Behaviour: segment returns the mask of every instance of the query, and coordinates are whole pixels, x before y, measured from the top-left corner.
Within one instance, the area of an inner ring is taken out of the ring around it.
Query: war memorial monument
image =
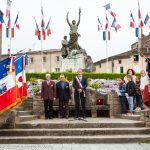
[[[74,72],[77,71],[78,68],[82,68],[85,71],[90,72],[95,71],[95,68],[92,60],[90,56],[87,55],[86,50],[81,47],[78,42],[78,38],[81,36],[78,32],[78,27],[80,23],[81,17],[81,9],[79,9],[79,18],[77,24],[75,20],[72,20],[72,23],[70,23],[69,18],[69,11],[67,14],[66,19],[68,24],[70,28],[70,32],[69,34],[70,38],[68,42],[67,40],[67,36],[64,36],[64,39],[62,41],[62,48],[61,48],[63,60],[62,58],[62,71],[66,71],[70,70]]]

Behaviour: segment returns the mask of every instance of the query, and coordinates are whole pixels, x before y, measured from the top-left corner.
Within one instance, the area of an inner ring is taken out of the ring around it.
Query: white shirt
[[[51,84],[50,83],[50,80],[47,80],[47,85]]]
[[[148,83],[148,76],[146,74],[143,78],[141,75],[140,85],[140,89],[143,90],[144,90],[145,85],[149,84]]]

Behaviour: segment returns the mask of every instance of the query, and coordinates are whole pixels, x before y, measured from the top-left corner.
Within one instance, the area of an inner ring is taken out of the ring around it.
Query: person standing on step
[[[127,112],[127,100],[125,95],[126,91],[126,85],[124,79],[121,78],[119,81],[119,89],[118,94],[121,106],[121,114],[126,114]]]
[[[136,77],[136,84],[135,82],[136,88],[135,86],[136,90],[135,95],[136,103],[136,107],[135,111],[137,111],[137,112],[141,111],[141,99],[142,95],[141,97],[140,83],[140,77]]]
[[[126,87],[126,91],[125,95],[127,99],[129,106],[129,113],[127,113],[128,116],[132,116],[133,114],[133,109],[134,105],[133,102],[133,98],[135,94],[135,84],[132,80],[132,76],[131,75],[127,75],[127,82],[128,80]]]
[[[56,91],[55,82],[51,80],[51,76],[50,74],[46,74],[46,80],[42,82],[41,91],[41,97],[44,101],[45,117],[45,119],[52,119],[53,117],[53,102],[56,98]]]
[[[142,99],[141,100],[141,104],[142,108],[141,106],[142,109],[146,108],[146,105],[144,104],[143,97],[144,88],[148,83],[148,76],[146,72],[144,71],[146,70],[142,70],[140,73],[140,78],[141,76],[140,81],[140,87]]]
[[[60,112],[59,116],[60,118],[64,118],[68,119],[69,117],[69,113],[68,104],[70,97],[71,99],[70,92],[69,83],[65,81],[65,77],[62,73],[60,76],[60,80],[56,85],[56,92],[57,96],[59,99],[59,106]],[[65,105],[65,109],[64,107]]]
[[[82,110],[82,115],[83,119],[86,119],[86,110],[85,106],[86,102],[86,94],[85,96],[87,85],[87,80],[84,76],[83,78],[82,72],[83,74],[82,69],[78,69],[77,74],[78,72],[78,75],[74,77],[73,84],[74,89],[75,89],[74,93],[75,107],[75,119],[80,119],[79,116],[79,107],[81,102]]]
[[[148,83],[144,88],[143,100],[146,107],[144,108],[147,109],[149,110],[150,108],[150,77],[148,80]]]

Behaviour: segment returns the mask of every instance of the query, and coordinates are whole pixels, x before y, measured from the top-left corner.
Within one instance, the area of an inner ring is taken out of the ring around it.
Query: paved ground
[[[5,145],[1,144],[0,146],[0,150],[150,150],[150,144],[41,144],[37,145],[31,144],[12,144],[8,145],[4,144]]]

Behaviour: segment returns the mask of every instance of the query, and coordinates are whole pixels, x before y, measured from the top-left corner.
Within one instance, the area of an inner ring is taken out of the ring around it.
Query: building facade
[[[60,72],[61,70],[61,58],[62,60],[61,54],[61,50],[57,49],[51,49],[49,50],[43,50],[42,52],[40,51],[29,51],[28,54],[28,59],[29,63],[26,69],[26,72],[32,73],[41,72]],[[2,55],[2,59],[3,59],[9,56],[8,54],[6,55]],[[42,64],[43,61],[43,66]],[[12,55],[14,55],[13,53]]]
[[[146,67],[146,63],[147,65],[146,58],[150,58],[150,33],[148,36],[144,36],[143,34],[142,40],[141,38],[139,44],[137,43],[132,44],[131,46],[131,50],[114,56],[109,57],[108,60],[108,65],[107,64],[107,59],[103,59],[94,63],[96,68],[96,72],[100,72],[104,73],[108,72],[111,73],[126,73],[126,71],[130,68],[134,69],[136,71],[134,72],[139,72],[144,69],[145,71]],[[140,45],[140,48],[138,48],[139,46]],[[140,54],[139,52],[140,49]],[[143,56],[144,54],[144,58]],[[107,69],[107,65],[108,67]]]
[[[45,50],[41,52],[42,51],[32,51],[28,52],[29,58],[29,66],[28,66],[26,71],[30,73],[39,72],[60,72],[61,70],[61,58],[62,60],[61,54],[61,50],[56,49],[52,49],[50,50]],[[42,64],[43,61],[43,66]]]

